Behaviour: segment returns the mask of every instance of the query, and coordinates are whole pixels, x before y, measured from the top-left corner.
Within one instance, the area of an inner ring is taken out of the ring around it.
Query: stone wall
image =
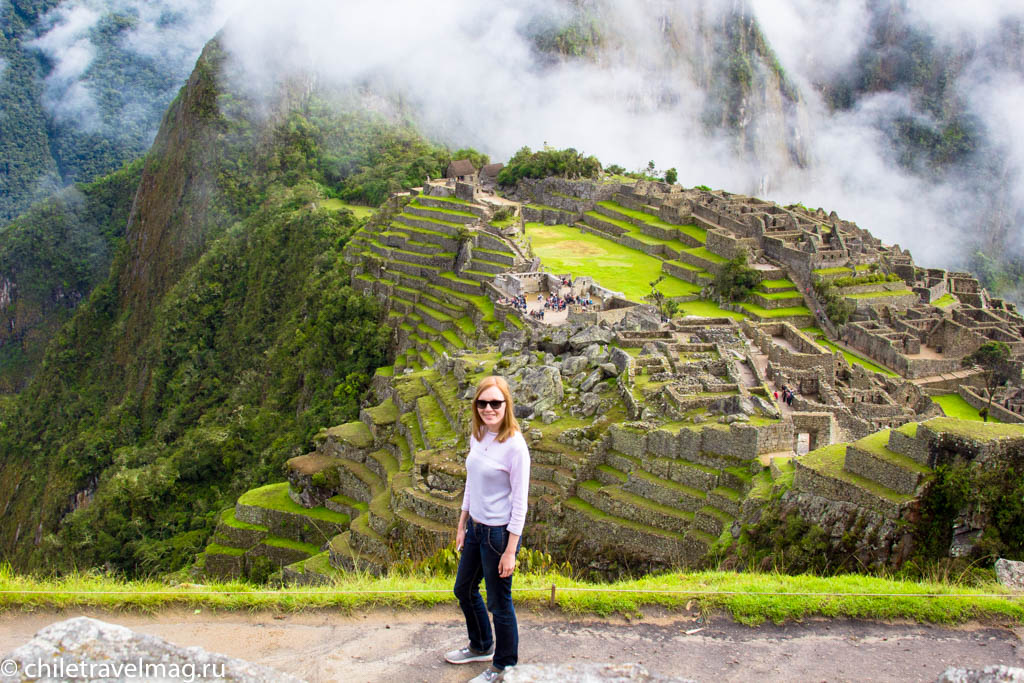
[[[576,221],[578,217],[579,213],[565,211],[556,209],[551,209],[524,205],[522,208],[522,216],[525,221],[530,222],[537,222],[547,225],[554,225],[563,224],[570,225]]]
[[[750,253],[752,245],[746,240],[740,239],[719,230],[708,230],[706,237],[706,248],[713,253],[717,254],[727,259],[732,259],[742,253]]]
[[[1010,423],[1024,423],[1024,416],[1008,410],[997,402],[993,400],[990,410],[990,416],[1003,422]],[[958,394],[973,407],[979,411],[988,406],[988,399],[966,386],[960,385],[957,388]]]

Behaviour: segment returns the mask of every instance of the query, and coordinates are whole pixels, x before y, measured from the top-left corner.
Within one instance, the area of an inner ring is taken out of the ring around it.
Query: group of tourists
[[[568,294],[564,296],[553,295],[546,299],[541,298],[544,309],[556,311],[562,311],[570,304],[576,304],[584,306],[592,305],[593,301],[585,297],[579,297]]]
[[[792,402],[794,397],[794,392],[788,389],[788,386],[784,385],[782,391],[781,398],[782,402],[788,406],[792,406]],[[779,392],[775,391],[774,394],[774,398],[778,401],[780,398]]]
[[[510,297],[498,299],[498,303],[502,305],[509,305],[513,307],[517,310],[523,312],[527,312],[527,301],[525,295],[516,295]]]

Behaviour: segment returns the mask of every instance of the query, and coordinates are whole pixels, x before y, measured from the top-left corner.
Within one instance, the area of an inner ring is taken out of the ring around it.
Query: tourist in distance
[[[466,460],[466,481],[462,508],[456,534],[456,549],[461,551],[454,591],[466,619],[469,642],[467,647],[445,653],[446,662],[458,664],[493,660],[491,666],[471,681],[486,683],[503,680],[504,671],[518,663],[518,627],[511,594],[512,580],[526,516],[530,469],[529,450],[515,417],[512,397],[506,380],[499,376],[488,376],[481,381],[476,390],[472,407],[473,414],[469,453]],[[485,582],[487,593],[486,608],[479,590],[481,579]],[[494,626],[492,631],[488,611],[493,618]]]

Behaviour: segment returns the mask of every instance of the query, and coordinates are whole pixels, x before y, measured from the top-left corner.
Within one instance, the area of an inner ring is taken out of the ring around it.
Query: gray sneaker
[[[469,646],[458,650],[449,651],[445,655],[445,660],[450,663],[455,664],[463,664],[475,662],[490,661],[493,659],[494,651],[494,645],[492,645],[489,650],[483,651],[478,651]]]
[[[469,681],[469,683],[496,683],[504,680],[504,674],[513,667],[507,667],[504,669],[498,669],[491,665],[483,672]]]

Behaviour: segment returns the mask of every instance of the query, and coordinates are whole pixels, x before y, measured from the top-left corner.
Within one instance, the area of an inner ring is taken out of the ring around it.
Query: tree
[[[713,287],[719,296],[728,301],[741,301],[747,298],[750,292],[760,281],[759,273],[747,265],[746,254],[742,252],[722,266],[714,281]]]
[[[654,303],[665,319],[671,319],[678,312],[679,306],[678,302],[667,298],[657,287],[665,278],[665,275],[660,275],[657,279],[649,283],[651,287],[651,293],[646,297]]]
[[[472,162],[475,168],[480,169],[490,163],[490,159],[488,155],[480,152],[472,148],[462,148],[452,154],[452,161],[468,159]]]
[[[1011,355],[1010,347],[1005,343],[997,341],[990,341],[983,344],[971,354],[965,357],[961,363],[965,367],[977,366],[983,370],[988,394],[988,402],[986,406],[980,413],[986,422],[988,417],[994,397],[995,389],[1012,376]]]
[[[669,169],[665,172],[665,182],[671,185],[675,185],[678,179],[678,174],[677,169],[673,167]]]

